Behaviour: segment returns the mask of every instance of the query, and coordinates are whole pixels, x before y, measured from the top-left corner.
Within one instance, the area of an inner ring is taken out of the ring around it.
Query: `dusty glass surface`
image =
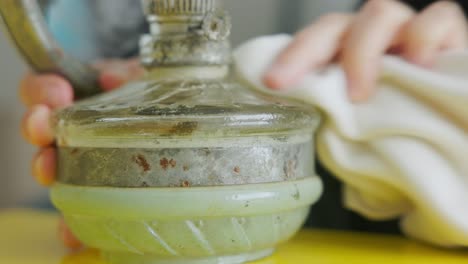
[[[187,11],[182,5],[191,1],[176,1],[170,10],[150,4],[164,4],[164,1],[144,1],[152,32],[143,37],[141,43],[142,64],[148,69],[146,76],[119,89],[82,101],[57,113],[54,120],[59,150],[58,180],[63,183],[90,186],[139,187],[180,187],[226,185],[274,182],[293,180],[313,176],[313,133],[318,123],[318,114],[309,106],[253,91],[231,74],[229,42],[230,22],[226,14],[217,12],[213,1],[199,1],[203,8]]]

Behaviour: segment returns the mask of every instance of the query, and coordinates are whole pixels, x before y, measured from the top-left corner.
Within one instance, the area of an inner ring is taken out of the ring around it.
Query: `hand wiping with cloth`
[[[431,69],[415,66],[397,57],[384,57],[375,95],[365,103],[355,105],[349,100],[345,75],[340,66],[330,66],[321,71],[312,72],[291,89],[276,92],[266,88],[262,81],[263,75],[275,58],[291,41],[291,37],[284,35],[256,38],[237,49],[234,56],[237,73],[255,89],[303,101],[321,109],[324,115],[324,121],[317,137],[318,154],[323,163],[340,179],[345,183],[344,194],[345,206],[371,219],[380,220],[401,217],[402,230],[410,236],[443,246],[468,246],[468,155],[468,53],[457,53],[442,55]]]

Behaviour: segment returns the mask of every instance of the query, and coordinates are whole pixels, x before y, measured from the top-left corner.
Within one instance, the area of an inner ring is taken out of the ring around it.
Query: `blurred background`
[[[22,138],[20,130],[21,119],[25,109],[19,102],[17,86],[23,74],[27,71],[27,67],[23,62],[3,32],[0,35],[0,172],[0,208],[15,207],[44,206],[47,200],[47,190],[41,187],[32,179],[30,171],[30,162],[36,150],[27,144]],[[224,0],[225,5],[233,17],[233,32],[232,41],[235,46],[255,36],[279,33],[292,33],[311,22],[323,13],[331,12],[348,11],[352,10],[357,4],[357,0],[228,0]],[[75,0],[61,0],[65,1],[77,1]]]

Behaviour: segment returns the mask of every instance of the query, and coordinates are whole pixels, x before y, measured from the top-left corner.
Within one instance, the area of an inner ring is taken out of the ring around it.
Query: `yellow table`
[[[303,263],[332,264],[368,264],[402,263],[415,264],[431,264],[438,263],[443,264],[468,263],[468,251],[444,250],[438,249],[396,236],[381,236],[357,233],[349,233],[313,230],[304,230],[291,242],[279,248],[275,255],[269,258],[256,262],[256,264],[299,264]],[[74,254],[68,254],[58,241],[56,234],[58,217],[54,214],[27,210],[9,210],[0,212],[0,264],[106,264],[99,260],[97,252],[90,250]]]

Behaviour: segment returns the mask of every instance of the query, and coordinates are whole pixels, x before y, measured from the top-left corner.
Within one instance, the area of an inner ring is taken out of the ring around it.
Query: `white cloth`
[[[365,104],[353,104],[348,100],[345,75],[339,66],[332,66],[323,71],[309,74],[300,84],[284,92],[273,92],[264,87],[260,79],[276,55],[290,42],[291,37],[284,35],[257,38],[244,44],[235,51],[236,70],[239,76],[260,90],[298,99],[320,108],[325,114],[324,121],[318,133],[317,146],[320,160],[345,184],[344,195],[345,206],[371,219],[380,220],[401,217],[401,228],[407,235],[443,246],[468,246],[468,53],[448,54],[441,57],[433,70],[424,69],[394,57],[385,57],[376,95]]]

